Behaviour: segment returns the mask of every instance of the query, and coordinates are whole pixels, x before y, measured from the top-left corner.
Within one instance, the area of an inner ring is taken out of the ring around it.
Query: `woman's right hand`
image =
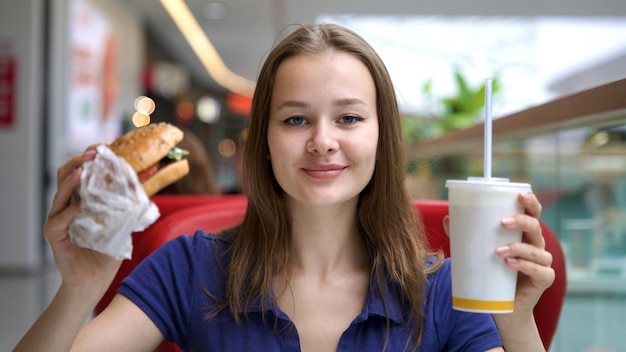
[[[80,185],[83,164],[95,158],[95,146],[91,146],[83,153],[74,156],[57,170],[57,190],[53,200],[43,229],[44,235],[52,250],[57,268],[62,278],[62,283],[48,306],[12,351],[59,351],[82,350],[89,351],[120,350],[120,340],[124,346],[124,350],[148,350],[147,343],[153,351],[163,338],[157,326],[135,305],[125,297],[114,299],[109,307],[119,307],[112,313],[100,314],[85,324],[97,303],[109,287],[119,268],[122,261],[101,253],[74,245],[70,239],[69,226],[81,210],[79,203],[73,202],[72,197]],[[111,330],[111,326],[124,326]]]
[[[61,275],[63,285],[81,290],[86,289],[100,291],[101,295],[111,283],[120,265],[121,261],[101,253],[74,245],[71,240],[68,231],[70,224],[80,211],[80,202],[72,203],[72,196],[80,184],[80,179],[83,163],[94,159],[96,153],[95,146],[91,146],[84,153],[75,155],[57,170],[57,191],[54,197],[43,229],[44,235],[52,250],[56,266]]]

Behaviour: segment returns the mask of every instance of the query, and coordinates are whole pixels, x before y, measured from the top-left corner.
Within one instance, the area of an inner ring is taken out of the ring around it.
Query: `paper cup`
[[[448,180],[446,184],[449,202],[449,226],[453,308],[457,310],[486,313],[509,313],[513,311],[517,277],[517,271],[507,267],[502,259],[495,254],[496,247],[521,240],[521,232],[505,230],[501,224],[501,218],[525,211],[517,199],[519,193],[532,191],[529,183],[510,183],[508,179],[496,178],[487,179],[470,177],[466,180]]]

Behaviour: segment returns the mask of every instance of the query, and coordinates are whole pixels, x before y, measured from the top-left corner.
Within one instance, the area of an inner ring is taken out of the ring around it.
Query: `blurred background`
[[[0,0],[0,283],[0,351],[10,350],[46,305],[59,283],[40,232],[56,182],[56,170],[68,157],[97,142],[107,142],[145,122],[167,121],[179,126],[192,136],[189,148],[201,148],[209,181],[200,193],[240,193],[240,154],[246,135],[246,123],[256,76],[268,50],[298,23],[333,22],[353,28],[374,46],[388,66],[398,93],[410,155],[408,184],[415,198],[446,199],[445,179],[483,175],[482,127],[485,78],[493,78],[494,145],[493,150],[493,175],[531,184],[544,206],[543,220],[558,233],[568,261],[568,294],[552,351],[611,352],[626,351],[622,320],[626,313],[626,35],[626,2],[617,0],[451,1],[396,0],[378,1],[346,0],[222,0]],[[155,101],[154,110],[146,111],[135,103],[143,95]]]

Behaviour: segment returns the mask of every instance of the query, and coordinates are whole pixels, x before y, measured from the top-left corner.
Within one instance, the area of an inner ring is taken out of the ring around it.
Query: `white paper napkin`
[[[158,208],[146,195],[135,173],[131,167],[124,159],[117,156],[106,145],[98,145],[95,159],[84,164],[78,193],[81,203],[81,212],[76,216],[69,229],[70,239],[78,246],[95,250],[118,259],[130,259],[132,252],[132,232],[141,231],[157,220],[160,215]]]

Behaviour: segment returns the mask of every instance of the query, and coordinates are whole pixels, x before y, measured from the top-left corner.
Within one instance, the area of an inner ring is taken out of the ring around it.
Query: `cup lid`
[[[447,180],[445,185],[446,187],[453,186],[475,185],[480,186],[503,186],[515,188],[528,189],[531,187],[529,183],[523,183],[509,182],[509,178],[495,178],[473,177],[468,177],[468,180]]]

